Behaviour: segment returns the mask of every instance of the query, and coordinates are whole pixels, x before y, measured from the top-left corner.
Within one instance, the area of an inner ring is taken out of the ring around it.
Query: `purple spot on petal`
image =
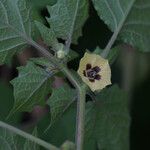
[[[99,80],[101,79],[101,76],[98,74],[97,74],[94,79]]]
[[[88,70],[92,68],[91,64],[87,64],[86,66],[86,70]]]
[[[96,66],[91,69],[97,73],[99,73],[101,69],[97,66]]]
[[[86,78],[86,71],[84,69],[83,74]]]
[[[86,66],[86,70],[83,71],[83,75],[88,78],[90,82],[95,82],[95,80],[100,80],[101,79],[101,75],[98,74],[101,70],[99,66],[96,66],[92,68],[92,65],[91,64],[87,64]]]
[[[90,82],[95,82],[95,80],[93,79],[89,79]]]

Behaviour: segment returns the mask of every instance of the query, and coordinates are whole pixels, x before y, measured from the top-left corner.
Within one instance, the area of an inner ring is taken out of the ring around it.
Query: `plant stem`
[[[68,67],[66,67],[60,63],[59,62],[55,57],[54,59],[54,56],[49,53],[50,52],[38,44],[30,38],[21,34],[22,38],[27,41],[27,43],[33,46],[34,47],[46,57],[49,58],[50,61],[53,65],[58,67],[67,77],[72,84],[77,89],[78,93],[78,97],[77,112],[77,130],[76,135],[77,133],[76,137],[77,141],[76,139],[76,144],[77,150],[82,150],[83,145],[84,125],[84,119],[85,103],[85,91],[83,91],[81,87],[79,82],[75,79],[71,72],[66,68]],[[70,42],[69,40],[68,47],[69,48],[70,46]],[[77,6],[78,8],[78,4],[77,2]],[[18,34],[20,34],[19,32]]]
[[[21,34],[21,35],[25,41],[26,40],[28,44],[32,45],[34,47],[46,57],[49,58],[51,63],[59,68],[67,77],[72,84],[77,90],[78,91],[78,95],[77,112],[77,122],[76,143],[77,150],[82,150],[83,145],[84,129],[84,120],[85,104],[85,95],[86,91],[81,88],[81,84],[77,81],[70,71],[65,66],[60,63],[59,62],[54,56],[49,53],[49,51],[44,48],[31,39],[26,36],[25,36]],[[71,42],[71,37],[70,35],[70,39],[67,45],[68,50],[69,49]],[[75,12],[75,16],[76,18],[76,13],[78,12]],[[78,8],[78,4],[77,2],[77,6]],[[79,3],[79,0],[78,1]]]
[[[128,8],[127,9],[125,14],[123,18],[120,22],[117,28],[114,32],[110,40],[104,50],[101,55],[102,57],[107,58],[108,55],[111,49],[111,48],[116,40],[118,36],[118,35],[122,28],[128,16],[135,1],[136,0],[132,0],[134,1],[130,1],[132,2],[130,3]]]
[[[17,29],[8,24],[7,26],[10,28],[21,37],[23,37],[21,38],[27,42],[25,43],[27,43],[35,48],[47,58],[49,58],[51,63],[55,65],[57,65],[58,62],[56,58],[54,58],[54,56],[46,49],[37,43],[30,37],[29,37],[24,33],[21,32]]]
[[[59,63],[55,57],[46,49],[34,41],[35,40],[29,39],[27,37],[26,41],[29,42],[27,43],[33,46],[35,48],[47,58],[48,58],[51,63],[55,66],[59,67]]]
[[[49,150],[60,150],[58,148],[40,139],[36,137],[32,136],[32,135],[25,132],[12,126],[5,123],[1,121],[0,122],[0,127],[4,128],[12,132],[14,132],[14,133],[19,135],[23,137],[36,143],[40,145]]]
[[[85,107],[85,96],[86,92],[85,88],[81,88],[81,86],[80,82],[77,81],[79,80],[76,80],[72,73],[63,65],[59,63],[60,62],[56,60],[58,59],[56,59],[45,49],[32,40],[27,41],[38,50],[43,53],[43,54],[49,58],[50,58],[50,61],[60,69],[67,77],[72,84],[76,89],[78,92],[77,109],[77,118],[76,135],[76,144],[77,150],[81,150],[83,149],[84,135],[84,123]],[[26,40],[28,40],[27,38]]]
[[[65,67],[63,67],[63,70],[62,70],[66,76],[67,76],[69,80],[72,84],[73,85],[74,85],[78,92],[77,107],[76,125],[76,150],[81,150],[83,149],[84,139],[84,128],[85,112],[85,100],[86,90],[85,85],[81,86],[79,82],[75,79],[71,72]]]
[[[83,150],[84,138],[84,128],[85,112],[85,97],[86,93],[85,89],[81,89],[83,90],[80,90],[78,94],[80,95],[78,96],[79,98],[77,102],[77,114],[76,121],[77,119],[76,132],[76,150]]]
[[[74,87],[78,90],[81,89],[81,86],[79,82],[77,81],[72,73],[72,72],[69,71],[67,67],[63,66],[62,67],[61,71],[65,74]]]
[[[69,70],[60,63],[59,62],[48,50],[38,44],[25,34],[20,33],[20,31],[15,28],[11,27],[11,25],[7,25],[9,26],[29,44],[33,46],[34,47],[46,57],[50,59],[49,60],[53,65],[58,67],[67,77],[70,81],[75,87],[78,92],[77,112],[77,119],[76,144],[77,150],[81,150],[83,149],[84,133],[84,128],[85,102],[85,98],[86,90],[84,89],[82,89],[81,84],[75,78]],[[49,144],[44,141],[22,131],[13,127],[2,122],[0,122],[0,126],[6,128],[11,131],[16,133],[37,143],[48,149],[54,150],[58,150],[57,148]],[[77,14],[80,0],[77,0],[75,14],[74,12],[73,22],[71,28],[69,37],[66,44],[66,51],[68,52],[70,48],[72,37],[74,27]]]

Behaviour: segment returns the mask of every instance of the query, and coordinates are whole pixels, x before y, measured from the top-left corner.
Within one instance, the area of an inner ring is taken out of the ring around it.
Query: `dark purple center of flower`
[[[88,78],[90,82],[95,82],[95,80],[100,80],[101,78],[101,76],[97,73],[99,73],[101,69],[97,66],[93,67],[92,66],[91,64],[87,64],[86,67],[87,68],[83,71],[83,75]]]

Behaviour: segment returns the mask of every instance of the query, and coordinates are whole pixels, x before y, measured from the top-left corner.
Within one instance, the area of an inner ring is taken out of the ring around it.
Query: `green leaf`
[[[38,124],[38,132],[41,138],[49,142],[50,143],[52,143],[58,147],[60,147],[64,142],[69,140],[70,141],[74,142],[75,135],[76,117],[76,102],[74,102],[60,118],[59,120],[54,123],[51,127],[52,128],[49,128],[48,132],[47,132],[43,134],[43,133],[45,129],[49,124],[50,120],[50,116],[48,115],[43,118]]]
[[[72,89],[66,84],[61,87],[57,89],[53,89],[51,97],[48,99],[47,103],[50,107],[51,115],[51,123],[49,127],[63,114],[70,105],[74,102],[76,97],[76,93],[75,89]]]
[[[50,76],[51,76],[59,72],[61,70],[59,70],[55,67],[53,67],[55,66],[51,64],[48,58],[42,57],[38,58],[31,58],[30,61],[31,61],[38,66],[44,69],[49,75]]]
[[[63,50],[64,50],[64,46],[65,47],[62,43],[59,43],[57,39],[53,30],[51,29],[53,28],[49,28],[44,25],[41,23],[37,21],[35,21],[35,23],[37,27],[40,32],[41,36],[45,43],[46,44],[49,46],[51,46],[54,51]],[[70,50],[69,54],[67,56],[67,61],[70,61],[78,57],[78,53],[74,52],[76,51]]]
[[[92,0],[95,8],[97,10],[98,14],[101,18],[110,28],[114,33],[114,37],[137,48],[141,51],[146,52],[150,51],[150,24],[150,1],[148,0],[99,0]]]
[[[51,91],[51,83],[50,78],[53,74],[53,72],[49,73],[44,69],[37,66],[32,62],[27,62],[29,63],[25,66],[21,67],[18,68],[19,72],[19,76],[10,82],[13,84],[14,88],[14,95],[15,99],[13,111],[12,109],[11,113],[13,113],[19,111],[30,111],[33,107],[35,105],[43,105],[47,102],[45,102],[47,94]]]
[[[49,46],[50,46],[56,51],[57,51],[61,48],[61,44],[57,42],[59,41],[57,39],[55,35],[55,34],[52,29],[47,27],[41,23],[37,21],[35,21],[35,23],[37,27],[40,32],[41,36],[45,43],[46,44]]]
[[[24,149],[22,150],[31,150],[29,149],[34,150],[40,150],[40,147],[36,144],[35,143],[30,141],[31,140],[26,140],[24,144]],[[32,133],[32,135],[37,136],[38,135],[37,128],[35,128]]]
[[[20,149],[25,150],[29,149],[28,150],[30,149],[35,150],[39,150],[39,146],[33,142],[32,142],[17,135],[3,128],[0,128],[0,145],[1,143],[0,149],[3,150],[18,150]],[[35,129],[33,132],[33,135],[37,136],[35,135],[37,135],[37,131]]]
[[[16,52],[21,51],[24,46],[26,45],[27,37],[31,37],[31,30],[30,11],[31,9],[28,3],[28,0],[0,0],[0,64],[2,64],[8,62]]]
[[[107,57],[107,58],[109,62],[109,64],[111,64],[112,65],[115,61],[116,60],[119,53],[119,47],[114,47],[116,48],[111,49]],[[96,47],[96,50],[95,48],[94,53],[99,55],[100,54],[103,52],[103,49],[101,49],[98,47]]]
[[[70,44],[70,42],[76,43],[79,36],[81,36],[82,32],[82,27],[88,16],[88,0],[58,0],[56,4],[52,6],[49,6],[47,7],[51,17],[46,19],[49,23],[51,28],[54,32],[57,38],[61,38],[65,40]]]
[[[46,23],[46,21],[44,17],[43,16],[43,11],[45,10],[45,6],[49,5],[53,5],[58,1],[56,0],[38,0],[38,3],[37,0],[30,0],[30,3],[32,4],[30,4],[32,8],[32,20],[36,20],[42,22],[42,23]],[[33,30],[34,34],[32,37],[35,41],[39,40],[39,35],[40,37],[39,30],[38,32],[37,28],[32,28],[34,31]],[[42,11],[42,16],[41,14]]]
[[[48,58],[42,57],[38,57],[40,58],[30,58],[30,62],[31,61],[37,65],[42,67],[43,68],[54,68],[54,67],[50,62]]]
[[[113,47],[115,48],[111,49],[108,55],[108,59],[110,64],[113,64],[117,58],[119,54],[119,47]]]
[[[54,51],[63,50],[64,48],[64,46],[61,42],[60,44],[57,39],[53,30],[51,29],[53,28],[49,28],[44,25],[41,23],[37,21],[35,21],[35,23],[37,27],[40,32],[42,38],[47,45],[52,47]],[[67,56],[67,61],[70,61],[76,58],[77,56],[78,58],[78,54],[74,51],[72,50],[70,50],[70,52]]]
[[[72,50],[70,50],[68,55],[67,56],[68,61],[70,61],[76,59],[78,56],[79,58],[79,55],[76,51]]]
[[[91,149],[96,149],[96,145],[99,150],[105,150],[103,149],[110,150],[128,150],[129,148],[129,126],[130,120],[128,108],[128,103],[126,94],[115,85],[108,89],[105,89],[99,93],[96,97],[96,101],[94,102],[88,102],[86,112],[86,136],[85,149],[91,147]]]
[[[42,9],[47,5],[51,5],[55,4],[57,0],[43,0],[45,1],[41,0],[38,0],[38,3],[37,0],[32,0],[31,3],[31,4],[38,10],[36,11],[40,13],[41,9]],[[40,14],[39,13],[39,15],[40,15]]]

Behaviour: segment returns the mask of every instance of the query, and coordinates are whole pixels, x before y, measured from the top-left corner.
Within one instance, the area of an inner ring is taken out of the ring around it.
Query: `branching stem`
[[[64,73],[72,84],[76,89],[78,92],[77,112],[77,119],[76,136],[76,144],[77,150],[81,150],[83,149],[84,133],[84,127],[85,103],[85,96],[86,90],[82,88],[80,83],[75,79],[73,75],[63,64],[59,63],[58,59],[57,59],[47,50],[43,47],[41,46],[30,38],[23,34],[22,34],[17,30],[13,28],[13,30],[19,34],[27,43],[31,45],[44,55],[44,56],[48,58],[50,62]],[[75,23],[72,24],[71,33],[69,37],[69,41],[68,39],[66,49],[69,50],[71,42],[71,37],[73,32],[74,24]],[[74,17],[74,23],[75,21],[76,17],[78,8],[79,6],[79,0],[77,2],[76,9]]]
[[[70,81],[76,88],[78,92],[77,107],[76,125],[76,150],[83,150],[84,136],[84,128],[85,112],[85,101],[86,89],[85,85],[81,85],[74,77],[70,71],[66,68],[64,68],[63,71]]]

